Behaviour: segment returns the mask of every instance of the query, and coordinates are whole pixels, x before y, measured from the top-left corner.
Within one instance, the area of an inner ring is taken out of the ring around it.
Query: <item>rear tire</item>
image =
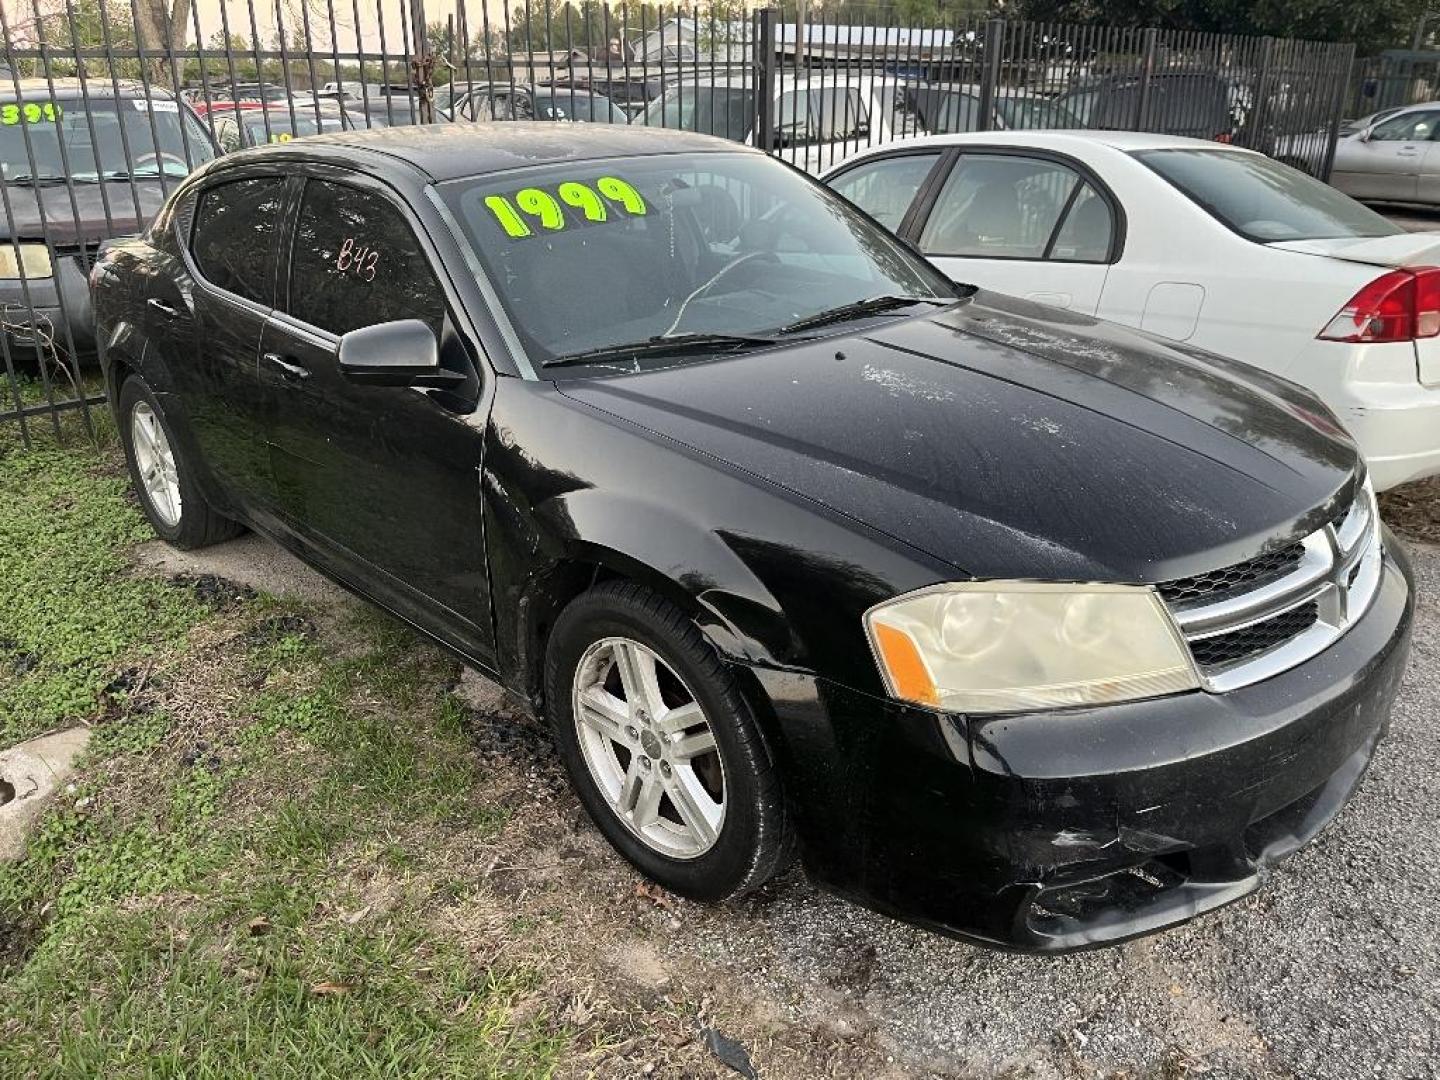
[[[175,547],[183,549],[203,548],[232,538],[244,530],[241,525],[215,512],[204,499],[194,479],[194,465],[181,454],[171,427],[152,388],[138,375],[129,375],[120,386],[118,401],[121,440],[133,485],[142,508],[158,536]]]
[[[614,848],[644,874],[677,894],[704,901],[722,901],[757,889],[787,866],[793,851],[793,830],[778,774],[750,708],[729,670],[687,617],[667,601],[634,584],[613,581],[580,596],[561,613],[550,636],[546,657],[545,701],[560,754],[585,809]]]

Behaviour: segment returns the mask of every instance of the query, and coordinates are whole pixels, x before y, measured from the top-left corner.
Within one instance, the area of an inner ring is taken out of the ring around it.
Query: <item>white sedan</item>
[[[827,173],[823,180],[922,251],[954,279],[1128,325],[1249,363],[1311,388],[1340,416],[1367,456],[1376,488],[1387,488],[1440,471],[1440,233],[1409,234],[1335,189],[1257,153],[1206,141],[1140,133],[1015,131],[938,136],[895,142],[851,158]]]

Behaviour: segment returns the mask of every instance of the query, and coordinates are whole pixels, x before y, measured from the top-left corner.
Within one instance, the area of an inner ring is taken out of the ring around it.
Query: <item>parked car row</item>
[[[547,719],[579,800],[616,851],[665,888],[705,902],[753,892],[799,855],[822,883],[879,910],[984,944],[1044,952],[1096,947],[1169,927],[1253,892],[1275,863],[1317,836],[1356,790],[1384,733],[1406,660],[1415,598],[1404,553],[1382,525],[1364,459],[1325,403],[1263,368],[1274,340],[1257,341],[1240,363],[1099,318],[1112,272],[1127,275],[1160,334],[1203,319],[1210,280],[1171,279],[1182,267],[1149,240],[1175,244],[1212,213],[1239,238],[1226,254],[1233,274],[1292,229],[1273,265],[1308,270],[1328,290],[1346,260],[1309,247],[1317,214],[1362,235],[1366,219],[1258,158],[1191,142],[1080,138],[1022,152],[1017,136],[954,137],[844,167],[832,181],[862,202],[883,190],[894,235],[846,199],[758,149],[698,134],[614,125],[511,124],[332,132],[219,157],[187,177],[143,235],[108,247],[92,277],[107,383],[137,497],[161,538],[196,548],[253,527],[440,643]],[[1379,366],[1440,324],[1420,275],[1357,300],[1318,329],[1386,344],[1316,343],[1311,363]],[[1046,281],[1068,310],[965,285],[911,248],[930,239],[984,270],[1023,259],[1018,288],[1053,261],[1074,263],[1082,282]],[[1246,179],[1249,172],[1299,203],[1288,211]],[[1283,282],[1276,306],[1301,302]]]

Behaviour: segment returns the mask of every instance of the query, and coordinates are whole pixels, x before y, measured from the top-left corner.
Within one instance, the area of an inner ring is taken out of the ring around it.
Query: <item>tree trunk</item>
[[[163,52],[183,49],[188,39],[191,0],[135,0],[137,13],[136,26],[137,43],[147,52]],[[183,63],[176,62],[173,72],[168,57],[163,55],[145,58],[145,69],[151,85],[170,86],[178,93],[179,87],[171,84],[183,73]]]

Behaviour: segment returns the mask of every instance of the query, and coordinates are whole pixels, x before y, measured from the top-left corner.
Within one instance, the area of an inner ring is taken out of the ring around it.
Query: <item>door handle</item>
[[[172,319],[178,317],[180,313],[176,308],[158,298],[152,297],[146,301],[148,307],[167,319]]]
[[[312,373],[307,368],[287,361],[277,353],[267,352],[261,357],[265,362],[278,370],[286,381],[299,383],[308,379]]]

